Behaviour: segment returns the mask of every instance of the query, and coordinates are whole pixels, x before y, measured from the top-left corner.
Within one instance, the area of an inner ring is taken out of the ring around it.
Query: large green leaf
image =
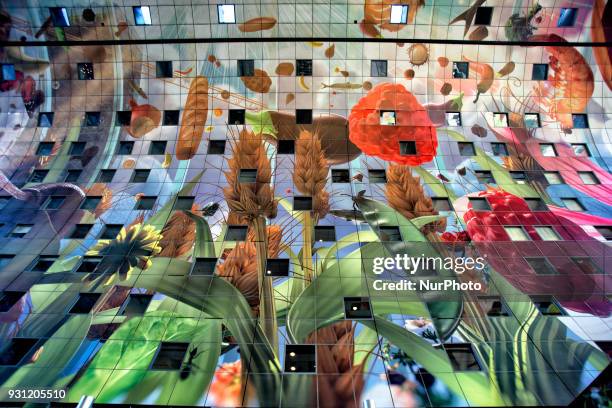
[[[196,226],[196,243],[193,252],[193,258],[202,257],[207,257],[212,258],[216,257],[214,243],[208,222],[204,218],[189,211],[185,211],[185,214],[195,222]]]

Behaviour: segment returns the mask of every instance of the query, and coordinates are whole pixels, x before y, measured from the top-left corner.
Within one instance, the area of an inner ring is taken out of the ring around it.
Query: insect
[[[212,216],[216,213],[219,208],[220,207],[218,203],[211,202],[207,204],[202,208],[202,215],[205,216]]]
[[[193,347],[189,352],[187,361],[182,365],[179,376],[181,380],[185,380],[189,377],[191,373],[193,368],[200,368],[192,361],[200,355],[203,351],[198,353],[198,347]]]

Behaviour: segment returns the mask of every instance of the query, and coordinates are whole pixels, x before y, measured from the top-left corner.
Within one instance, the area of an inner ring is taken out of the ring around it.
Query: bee
[[[200,355],[204,351],[198,352],[198,347],[193,347],[189,352],[188,358],[186,362],[182,366],[180,372],[180,379],[185,380],[189,377],[191,373],[193,368],[200,368],[192,361]]]

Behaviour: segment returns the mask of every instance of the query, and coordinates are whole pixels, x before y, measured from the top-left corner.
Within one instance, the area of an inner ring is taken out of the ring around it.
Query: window
[[[532,71],[532,80],[541,81],[547,80],[548,78],[548,64],[533,64]]]
[[[176,342],[162,342],[159,347],[156,355],[151,365],[151,370],[179,370],[182,365],[189,347],[189,343],[183,342],[180,343]]]
[[[410,7],[407,5],[391,5],[391,9],[390,24],[406,24],[407,22],[408,8]]]
[[[0,313],[4,313],[9,311],[25,294],[25,292],[5,291],[0,296]]]
[[[396,123],[396,112],[394,111],[380,111],[380,115],[379,122],[380,125],[390,126],[394,126]]]
[[[293,210],[296,211],[311,211],[312,209],[312,197],[299,196],[295,196],[293,200]]]
[[[538,113],[526,113],[524,116],[524,120],[526,128],[540,128],[541,126],[540,117]]]
[[[480,211],[487,211],[491,210],[490,206],[486,198],[480,197],[469,197],[469,203],[472,207],[473,210]]]
[[[132,141],[121,141],[118,146],[117,153],[119,155],[127,155],[131,154],[134,146],[134,142]]]
[[[586,114],[572,114],[573,128],[578,129],[582,129],[589,128],[589,126],[588,119]]]
[[[577,18],[578,10],[577,8],[561,8],[561,9],[557,23],[557,27],[573,27]]]
[[[458,146],[459,152],[461,156],[475,156],[476,154],[474,146],[472,142],[458,142]]]
[[[225,150],[226,142],[225,140],[210,140],[209,142],[207,154],[224,154]]]
[[[607,240],[612,240],[612,227],[608,226],[595,226],[595,228],[599,234],[600,234]]]
[[[554,144],[541,143],[543,144],[540,144],[540,151],[543,157],[553,157],[557,156],[557,153]]]
[[[27,338],[12,338],[9,343],[8,347],[4,348],[0,356],[0,366],[15,366],[19,364],[32,350],[38,341],[37,339]]]
[[[452,209],[450,201],[446,198],[434,197],[432,197],[433,208],[437,211],[451,211]]]
[[[8,254],[0,254],[0,270],[10,263],[14,257],[16,255]]]
[[[289,259],[267,259],[266,264],[266,275],[273,277],[285,277],[289,275]]]
[[[454,343],[450,344],[444,344],[444,348],[454,370],[457,371],[480,371],[481,369],[480,365],[475,355],[472,347],[470,344],[462,343]]]
[[[332,182],[335,183],[349,183],[350,181],[350,174],[348,169],[332,169],[331,173],[332,177]]]
[[[587,145],[586,144],[578,143],[572,143],[571,146],[576,156],[589,157],[591,156],[590,152]]]
[[[225,240],[228,241],[245,241],[247,236],[247,227],[245,226],[241,226],[229,225],[226,232],[225,236]]]
[[[386,175],[386,171],[382,169],[369,169],[368,172],[369,182],[372,183],[386,183],[387,181]]]
[[[523,171],[509,171],[510,175],[513,180],[518,184],[525,184],[527,180],[526,173]]]
[[[490,25],[492,19],[493,7],[478,7],[476,10],[476,16],[475,14],[474,24],[477,25]]]
[[[316,373],[316,346],[311,344],[306,345],[304,344],[285,344],[285,358],[284,371],[287,373]]]
[[[542,315],[551,316],[561,316],[565,314],[561,306],[557,303],[555,299],[549,296],[539,296],[537,297],[532,297],[532,301],[534,305],[539,311]]]
[[[87,142],[72,142],[70,146],[69,153],[69,155],[74,156],[78,156],[82,155],[85,149],[86,143]]]
[[[415,155],[417,154],[416,143],[415,141],[401,141],[399,142],[400,146],[400,155]]]
[[[92,224],[77,224],[74,229],[71,235],[70,236],[71,239],[84,239],[88,234],[92,227]]]
[[[0,79],[3,81],[12,81],[16,80],[16,77],[15,68],[13,64],[1,64],[0,67]]]
[[[94,80],[94,68],[92,63],[77,63],[77,67],[78,77],[79,80]]]
[[[206,276],[210,276],[214,275],[215,270],[217,262],[217,258],[212,258],[198,257],[192,265],[191,275]]]
[[[82,170],[74,169],[76,170],[68,170],[64,179],[64,182],[68,183],[72,183],[77,182],[82,172]]]
[[[308,109],[296,109],[296,124],[312,124],[312,110]]]
[[[81,260],[81,262],[76,270],[77,273],[91,273],[95,272],[98,266],[102,260],[102,257],[90,256],[84,256]]]
[[[135,207],[136,210],[149,210],[153,209],[156,201],[157,197],[153,196],[141,196],[137,201]]]
[[[497,112],[498,113],[493,113],[493,126],[496,128],[504,128],[508,127],[508,117],[507,113],[503,113]]]
[[[177,126],[179,123],[180,111],[178,110],[165,110],[163,116],[163,121],[162,125],[165,126]]]
[[[49,156],[52,152],[53,148],[55,144],[54,142],[41,142],[38,147],[37,150],[36,154],[40,156]]]
[[[336,241],[336,235],[334,226],[314,226],[314,240],[320,242],[332,242]]]
[[[9,234],[8,236],[14,238],[21,238],[23,237],[30,232],[33,226],[33,224],[17,224],[12,230]]]
[[[310,59],[299,59],[297,60],[296,61],[296,75],[299,76],[312,76],[312,60]]]
[[[57,260],[58,256],[48,255],[40,255],[33,263],[29,270],[33,272],[46,272],[53,264]]]
[[[101,183],[110,183],[114,177],[116,170],[112,169],[102,169],[104,170],[100,170],[96,179],[96,182]]]
[[[559,172],[555,171],[546,171],[545,173],[544,171],[544,176],[549,184],[552,185],[559,184],[563,184],[564,182]]]
[[[446,122],[447,126],[452,127],[458,127],[462,126],[461,112],[446,112]]]
[[[235,6],[232,4],[228,4],[226,5],[217,5],[218,11],[218,19],[219,23],[226,24],[231,24],[236,22],[235,11]]]
[[[371,71],[370,76],[373,77],[386,77],[387,75],[387,60],[372,60],[371,63]]]
[[[495,179],[494,179],[492,174],[491,171],[483,170],[477,170],[476,169],[475,174],[479,183],[484,184],[491,184],[495,183]]]
[[[504,228],[511,241],[527,241],[531,240],[529,236],[525,230],[520,226],[505,226]]]
[[[130,111],[117,111],[116,114],[116,124],[120,126],[129,126],[131,122],[131,116],[132,112]]]
[[[594,172],[590,171],[579,171],[578,174],[584,185],[585,184],[600,184],[600,182]]]
[[[537,275],[556,275],[557,273],[556,269],[552,265],[545,257],[528,257],[524,258]]]
[[[478,301],[481,306],[486,312],[488,317],[494,317],[509,316],[509,311],[506,305],[499,296],[478,296]]]
[[[172,61],[156,61],[156,77],[159,78],[172,78],[173,76],[173,66]]]
[[[524,198],[525,201],[531,211],[548,211],[548,209],[544,201],[539,198]]]
[[[66,198],[65,196],[50,196],[43,205],[43,208],[49,210],[54,210],[59,209],[64,202]]]
[[[365,297],[345,297],[344,301],[345,319],[371,319],[372,315],[369,298]]]
[[[543,241],[557,241],[561,240],[560,236],[558,234],[552,226],[535,226],[534,228]]]
[[[174,206],[174,210],[182,210],[189,211],[192,209],[194,201],[195,198],[191,196],[184,196],[182,197],[177,197],[176,202]]]
[[[400,230],[398,227],[389,227],[383,226],[379,228],[380,230],[380,239],[383,241],[402,241],[402,238]]]
[[[100,112],[86,112],[85,115],[85,126],[90,127],[96,127],[100,125]]]
[[[571,259],[576,266],[585,274],[602,274],[603,272],[592,260],[591,258],[587,257],[571,257]]]
[[[254,60],[239,60],[237,61],[238,67],[238,76],[243,77],[247,77],[254,76]]]
[[[149,155],[161,155],[165,154],[167,143],[166,141],[152,141],[149,148]]]
[[[101,294],[97,293],[80,293],[78,299],[72,307],[69,312],[71,314],[86,314],[91,311],[98,300]]]
[[[104,227],[102,232],[99,238],[102,239],[115,239],[119,234],[124,225],[121,224],[106,224]]]
[[[102,198],[103,197],[97,196],[88,196],[90,197],[86,197],[82,204],[81,203],[80,209],[88,210],[92,210],[96,209],[100,202]]]
[[[145,313],[152,299],[153,295],[141,294],[130,294],[125,305],[119,315],[125,315],[129,316],[136,315],[141,315]]]
[[[28,180],[28,182],[33,183],[41,183],[46,177],[49,171],[47,170],[34,170]]]
[[[133,9],[134,20],[136,25],[151,25],[152,23],[149,6],[134,6]]]
[[[239,170],[238,179],[239,183],[256,183],[257,179],[257,169],[241,169]]]
[[[295,144],[294,140],[279,140],[277,146],[277,153],[280,154],[294,154],[295,152]]]
[[[68,13],[66,8],[62,7],[50,7],[49,10],[52,23],[54,27],[69,27],[70,23]]]
[[[244,125],[245,123],[245,110],[243,109],[230,109],[229,112],[229,117],[228,121],[230,125]]]
[[[150,174],[150,170],[148,169],[135,169],[132,175],[131,180],[132,183],[142,183],[147,182],[148,178]]]
[[[37,126],[47,128],[52,126],[54,117],[54,113],[52,112],[40,112],[39,114]]]
[[[12,198],[9,196],[0,196],[0,210],[4,209],[10,200]]]
[[[561,200],[565,206],[567,208],[572,211],[583,211],[585,210],[584,206],[580,203],[578,199],[574,198],[561,198]]]
[[[507,147],[505,143],[496,142],[492,142],[491,144],[492,152],[494,156],[508,156],[508,152]]]
[[[467,79],[469,76],[469,64],[470,63],[466,62],[455,61],[454,63],[453,61],[452,74],[453,78],[458,79]]]

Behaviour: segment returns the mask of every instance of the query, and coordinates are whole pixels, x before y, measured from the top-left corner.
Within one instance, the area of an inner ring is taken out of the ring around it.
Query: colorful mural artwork
[[[365,0],[352,3],[212,2],[115,2],[0,1],[0,406],[150,406],[279,407],[568,406],[608,407],[611,403],[610,360],[612,341],[610,241],[612,237],[612,118],[612,7],[603,0],[570,1]]]

